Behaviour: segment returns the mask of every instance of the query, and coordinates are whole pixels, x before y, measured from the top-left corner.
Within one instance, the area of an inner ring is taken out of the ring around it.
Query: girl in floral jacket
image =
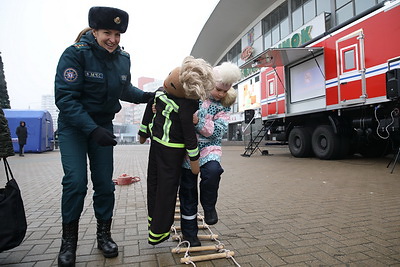
[[[218,195],[218,191],[221,175],[224,171],[220,164],[222,152],[221,146],[222,138],[227,131],[228,127],[230,107],[236,100],[236,90],[231,87],[233,83],[238,81],[241,77],[241,73],[238,67],[234,63],[226,62],[221,65],[214,68],[214,74],[216,82],[216,86],[213,90],[209,99],[200,102],[198,112],[194,114],[193,119],[198,138],[200,153],[200,202],[204,210],[205,222],[209,225],[217,224],[218,218],[217,213],[215,208]],[[181,213],[181,221],[182,233],[185,240],[189,242],[191,246],[201,246],[200,242],[197,237],[198,230],[197,221],[198,192],[197,187],[197,175],[193,174],[190,169],[189,162],[186,160],[183,165],[179,194]]]

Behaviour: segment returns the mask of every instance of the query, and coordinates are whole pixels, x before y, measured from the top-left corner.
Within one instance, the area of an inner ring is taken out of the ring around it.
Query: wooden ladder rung
[[[210,235],[212,234],[208,235],[198,235],[199,240],[214,240],[218,238],[218,236],[219,235],[215,234]],[[182,239],[182,236],[180,235],[172,235],[172,239],[176,241],[177,240]]]
[[[198,229],[207,229],[207,226],[209,225],[205,224],[199,224],[198,227]],[[172,232],[174,228],[175,230],[179,231],[181,230],[181,226],[173,226],[171,229]]]
[[[215,250],[216,251],[220,250],[224,248],[224,245],[222,244],[218,245],[210,246],[205,246],[191,247],[175,248],[171,250],[172,253],[176,253],[177,254],[185,252],[192,252],[207,251],[211,251]]]
[[[234,256],[234,252],[232,251],[227,251],[229,252],[224,252],[212,254],[197,256],[191,256],[179,259],[181,263],[185,263],[201,261],[216,259],[232,257]]]

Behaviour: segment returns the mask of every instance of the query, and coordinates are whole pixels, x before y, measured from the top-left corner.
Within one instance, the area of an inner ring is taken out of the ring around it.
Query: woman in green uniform
[[[63,188],[61,204],[62,218],[62,241],[58,261],[59,266],[71,266],[75,265],[79,220],[82,212],[87,191],[87,159],[89,159],[89,165],[94,192],[93,197],[93,204],[95,216],[97,220],[97,239],[98,247],[105,257],[116,257],[118,253],[118,247],[111,237],[110,231],[115,200],[114,193],[115,188],[112,180],[113,168],[113,147],[118,143],[114,140],[112,119],[121,108],[119,100],[135,103],[146,103],[150,98],[154,97],[154,93],[147,93],[131,85],[130,62],[129,54],[122,50],[119,45],[121,34],[127,30],[129,16],[127,12],[116,8],[106,7],[92,7],[89,11],[89,27],[81,32],[76,43],[67,48],[61,56],[57,68],[55,80],[55,101],[59,110],[58,125],[59,143],[64,174],[62,182]]]

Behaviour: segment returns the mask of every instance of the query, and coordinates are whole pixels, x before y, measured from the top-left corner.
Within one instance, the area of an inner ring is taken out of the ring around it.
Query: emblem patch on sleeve
[[[78,74],[76,70],[72,68],[67,68],[64,72],[64,77],[65,81],[69,82],[73,82],[77,80],[78,76]]]

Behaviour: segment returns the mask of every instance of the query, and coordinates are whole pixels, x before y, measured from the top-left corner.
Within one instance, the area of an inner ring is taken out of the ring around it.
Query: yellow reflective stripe
[[[153,129],[152,131],[153,125],[155,115],[154,113],[153,119],[151,123],[149,123],[149,127],[148,125],[149,129],[150,135],[153,135]]]
[[[168,142],[170,139],[170,128],[172,124],[172,122],[170,118],[171,108],[171,106],[166,106],[165,110],[162,111],[163,116],[166,118],[163,127],[163,134],[164,132],[162,139],[163,141]]]
[[[172,111],[178,112],[179,108],[179,107],[174,101],[170,99],[164,94],[163,94],[159,96],[160,100],[164,102],[167,106],[169,106],[174,110]]]
[[[170,118],[170,114],[173,112],[177,112],[179,111],[179,107],[174,101],[170,99],[164,94],[165,95],[160,95],[159,99],[166,104],[165,108],[162,112],[162,115],[166,118],[163,127],[163,135],[162,140],[165,142],[169,142],[170,138],[170,128],[172,124],[172,122]]]
[[[198,147],[195,147],[197,148],[191,150],[187,149],[187,152],[189,157],[193,157],[198,155],[199,151]]]
[[[170,233],[169,232],[161,234],[156,234],[151,231],[149,231],[149,241],[154,242],[159,242],[159,241],[164,239],[170,235]]]
[[[150,229],[149,231],[149,234],[153,237],[155,238],[164,237],[170,234],[169,232],[158,234],[153,233]]]
[[[172,143],[166,142],[154,136],[153,135],[153,140],[154,140],[166,146],[176,148],[184,148],[185,146],[184,144],[176,143]]]
[[[165,92],[161,91],[156,91],[156,97],[158,97],[162,95],[165,95]]]
[[[172,124],[172,120],[170,118],[171,113],[174,112],[178,113],[179,109],[179,105],[177,105],[174,101],[170,99],[166,96],[165,92],[161,92],[160,91],[156,92],[156,98],[157,98],[165,104],[165,108],[162,112],[162,114],[165,118],[163,126],[163,135],[161,139],[154,136],[153,135],[153,139],[162,144],[169,147],[180,148],[184,148],[184,144],[182,144],[170,143],[170,133]],[[150,132],[152,132],[152,125],[149,125]],[[154,121],[155,116],[154,114],[153,121]]]
[[[147,126],[142,124],[141,123],[139,131],[140,130],[142,132],[147,133]]]

